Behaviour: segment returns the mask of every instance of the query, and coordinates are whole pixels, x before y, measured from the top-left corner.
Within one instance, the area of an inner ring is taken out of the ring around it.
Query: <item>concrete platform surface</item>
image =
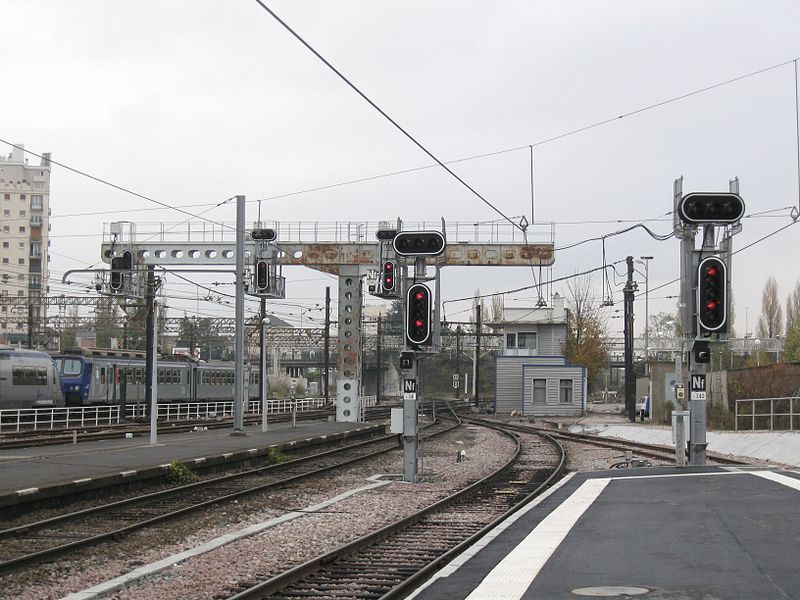
[[[384,424],[357,423],[313,422],[301,421],[293,429],[290,423],[270,424],[268,432],[261,432],[260,426],[245,427],[244,434],[232,435],[232,429],[220,429],[171,434],[159,433],[156,445],[151,445],[149,436],[103,440],[31,448],[0,450],[0,507],[104,486],[110,484],[161,476],[172,461],[180,461],[189,467],[238,461],[248,457],[257,458],[266,454],[273,448],[284,450],[356,435],[383,433]]]
[[[800,474],[760,468],[697,467],[681,469],[666,467],[574,474],[550,490],[546,496],[512,516],[477,545],[457,558],[410,598],[487,600],[558,599],[589,597],[673,600],[783,600],[800,597],[800,569],[796,568],[800,535]]]

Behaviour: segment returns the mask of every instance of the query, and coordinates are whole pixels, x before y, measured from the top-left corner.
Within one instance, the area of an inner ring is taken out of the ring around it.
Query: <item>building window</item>
[[[23,297],[25,296],[25,292],[21,290],[17,292],[17,296],[19,297]]]
[[[9,249],[10,245],[9,242],[3,242],[3,246],[1,246],[5,249]]]
[[[11,213],[10,209],[4,209],[4,217],[10,217]]]
[[[573,404],[573,379],[560,379],[559,384],[559,402],[562,404]]]
[[[7,257],[3,257],[2,262],[4,264],[9,264],[9,258]]]
[[[11,194],[8,193],[4,194],[4,200],[10,200],[10,195]]]
[[[20,200],[23,201],[25,201],[27,199],[26,194],[21,194],[20,196]]]
[[[533,403],[537,405],[544,405],[546,402],[546,379],[533,379]]]
[[[25,265],[25,259],[23,258],[19,258],[18,260],[18,264],[21,265]]]
[[[9,227],[8,225],[4,225],[3,228],[3,232],[5,233],[9,233],[10,231]]]
[[[518,348],[523,349],[535,350],[537,347],[537,334],[533,332],[521,332],[517,334],[517,340]]]
[[[25,233],[26,231],[26,227],[24,226],[20,226],[19,229],[19,233]]]
[[[20,250],[24,250],[25,248],[25,242],[20,242],[18,243],[18,247]]]
[[[31,208],[34,209],[39,210],[43,209],[43,195],[31,195]]]
[[[506,348],[511,349],[537,350],[537,334],[534,332],[518,332],[516,333],[506,333]]]
[[[26,217],[27,215],[27,211],[25,210],[20,210],[20,212],[19,216],[22,218]]]

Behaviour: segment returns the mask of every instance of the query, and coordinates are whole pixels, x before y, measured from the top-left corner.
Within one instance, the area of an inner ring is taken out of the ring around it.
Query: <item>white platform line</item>
[[[772,471],[753,471],[749,473],[778,483],[779,483],[795,490],[800,491],[800,480]]]
[[[437,580],[449,576],[454,573],[520,518],[547,498],[573,478],[575,474],[574,472],[567,475],[535,499],[508,517],[474,544],[468,548],[440,570],[432,577],[408,596],[406,600],[411,600]]]
[[[564,502],[540,522],[528,536],[513,549],[484,579],[467,598],[467,600],[517,600],[521,598],[547,561],[573,527],[580,517],[598,497],[609,483],[609,478],[588,479]]]

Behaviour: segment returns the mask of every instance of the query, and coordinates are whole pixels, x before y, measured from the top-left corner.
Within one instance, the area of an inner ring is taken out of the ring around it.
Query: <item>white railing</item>
[[[377,230],[397,228],[396,220],[379,222],[357,221],[274,221],[262,222],[262,227],[275,229],[278,243],[375,243]],[[236,229],[234,223],[189,221],[177,223],[151,222],[137,223],[135,229],[126,233],[125,240],[118,240],[119,233],[114,234],[111,223],[104,223],[104,241],[109,243],[113,240],[134,244],[154,241],[158,243],[234,243]],[[489,244],[494,243],[555,243],[555,224],[550,222],[543,222],[530,225],[524,234],[518,227],[520,217],[515,217],[511,222],[501,219],[488,221],[446,222],[445,231],[448,241]],[[401,223],[404,231],[443,229],[441,221],[409,221]]]
[[[40,408],[36,409],[6,409],[0,410],[0,433],[5,432],[35,431],[105,426],[119,423],[119,406],[105,406],[101,407]],[[128,406],[128,413],[131,419],[136,415],[136,405]],[[143,409],[139,417],[144,415]]]
[[[35,431],[62,430],[115,425],[120,423],[119,406],[107,406],[23,409],[0,409],[0,433]],[[233,401],[161,404],[158,405],[158,420],[165,422],[206,418],[228,418],[233,416]],[[275,399],[267,401],[267,414],[283,413],[292,411],[303,412],[317,409],[326,406],[325,398],[301,398],[296,400],[286,399]],[[146,417],[146,404],[141,403],[126,405],[126,417],[128,420]],[[249,400],[246,414],[260,415],[262,404],[260,400]]]
[[[800,427],[800,397],[790,397],[755,399],[743,399],[735,401],[735,430],[746,429],[752,430],[763,429],[776,430],[776,419],[780,419],[777,424],[779,430],[786,430],[788,425],[788,430],[794,430],[796,424]],[[740,428],[740,419],[744,426]]]

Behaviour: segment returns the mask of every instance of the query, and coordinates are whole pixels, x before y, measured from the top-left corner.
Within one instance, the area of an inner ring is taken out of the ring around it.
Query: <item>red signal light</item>
[[[394,274],[395,268],[395,264],[390,261],[382,263],[382,293],[388,293],[393,292],[395,288]]]
[[[430,345],[432,332],[431,322],[432,312],[432,306],[430,289],[422,283],[416,283],[408,289],[405,309],[406,313],[406,339],[413,346]]]

